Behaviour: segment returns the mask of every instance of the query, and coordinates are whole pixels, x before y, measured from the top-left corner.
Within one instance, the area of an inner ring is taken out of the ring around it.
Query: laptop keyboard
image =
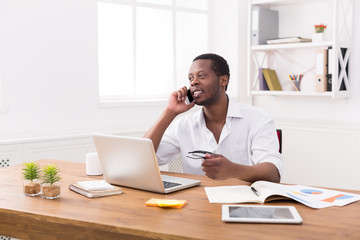
[[[164,181],[163,180],[163,184],[165,189],[181,185],[182,184],[172,182]]]

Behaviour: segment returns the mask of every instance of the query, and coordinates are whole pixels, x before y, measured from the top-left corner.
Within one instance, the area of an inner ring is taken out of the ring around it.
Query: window
[[[187,75],[192,59],[197,55],[208,52],[208,9],[207,0],[119,0],[108,2],[103,1],[98,3],[98,55],[99,77],[99,91],[100,101],[143,100],[167,98],[170,92],[184,85],[188,85]]]

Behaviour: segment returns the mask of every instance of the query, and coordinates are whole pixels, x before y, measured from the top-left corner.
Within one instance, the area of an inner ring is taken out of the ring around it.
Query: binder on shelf
[[[334,70],[333,69],[333,60],[334,54],[333,56],[333,51],[332,47],[329,47],[327,50],[327,76],[326,74],[327,82],[327,91],[332,91],[332,75]]]
[[[316,92],[325,92],[327,89],[327,77],[326,79],[327,71],[327,49],[318,49],[316,52]]]
[[[252,9],[252,24],[251,41],[252,45],[259,45],[266,44],[267,39],[274,38],[278,38],[279,15],[278,11],[263,7],[258,6],[254,6]]]
[[[278,78],[275,70],[271,69],[263,69],[262,72],[264,76],[266,82],[270,90],[275,91],[282,91],[282,88]]]
[[[269,88],[266,82],[262,71],[263,69],[264,68],[259,68],[258,77],[259,82],[259,86],[260,90],[269,90]]]

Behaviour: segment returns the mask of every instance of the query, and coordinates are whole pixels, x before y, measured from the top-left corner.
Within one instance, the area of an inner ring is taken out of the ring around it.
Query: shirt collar
[[[243,115],[241,111],[241,107],[238,105],[241,104],[237,102],[230,98],[229,99],[229,103],[228,107],[227,118],[230,117],[239,118],[243,118]]]
[[[233,99],[229,98],[229,102],[227,114],[227,118],[243,118],[243,115],[239,106],[238,106],[240,103],[234,101]],[[202,109],[195,114],[197,114],[196,119],[196,123],[200,126],[205,125],[205,121],[203,109]]]

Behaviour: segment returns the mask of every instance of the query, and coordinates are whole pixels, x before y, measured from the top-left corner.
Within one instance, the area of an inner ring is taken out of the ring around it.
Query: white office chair
[[[182,163],[182,159],[180,154],[178,157],[173,160],[169,163],[169,171],[172,172],[183,173]]]

